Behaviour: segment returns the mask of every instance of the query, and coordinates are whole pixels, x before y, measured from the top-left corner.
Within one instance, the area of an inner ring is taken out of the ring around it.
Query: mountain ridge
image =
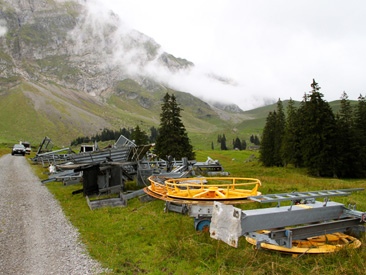
[[[191,70],[194,64],[189,61],[164,52],[160,45],[151,38],[135,30],[128,30],[120,26],[120,19],[115,14],[108,12],[99,18],[79,2],[62,0],[39,1],[35,0],[0,0],[0,27],[7,30],[0,37],[0,100],[1,112],[0,135],[3,140],[16,140],[24,138],[34,141],[46,135],[54,135],[55,142],[65,145],[78,135],[92,135],[105,128],[135,127],[138,123],[146,130],[159,124],[160,107],[162,98],[167,92],[176,94],[178,103],[183,107],[182,118],[188,131],[196,133],[205,133],[218,131],[248,118],[237,105],[216,104],[208,103],[188,93],[172,89],[165,83],[154,79],[154,72],[182,72]]]

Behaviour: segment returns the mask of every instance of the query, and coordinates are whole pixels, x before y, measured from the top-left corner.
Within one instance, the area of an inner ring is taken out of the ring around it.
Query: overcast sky
[[[193,78],[196,83],[183,82],[182,88],[206,98],[212,96],[227,102],[229,97],[244,110],[264,104],[262,98],[302,100],[304,93],[311,90],[310,84],[313,78],[318,82],[327,101],[338,100],[344,90],[355,101],[361,93],[365,96],[366,88],[366,1],[323,0],[319,1],[305,0],[185,0],[102,0],[101,2],[120,16],[122,21],[131,27],[153,38],[166,51],[176,56],[190,60],[199,68],[234,79],[238,84],[235,89],[226,88],[219,85],[215,88],[206,85],[197,78]]]

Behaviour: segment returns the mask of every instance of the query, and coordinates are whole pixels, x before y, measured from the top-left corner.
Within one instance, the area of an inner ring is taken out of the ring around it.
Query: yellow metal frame
[[[250,196],[256,196],[262,194],[258,191],[258,187],[262,185],[258,179],[246,178],[218,177],[202,178],[166,179],[163,184],[158,182],[153,176],[149,178],[151,184],[147,189],[147,191],[164,200],[182,200],[195,202],[210,201],[208,202],[219,201],[227,201],[244,200]],[[203,184],[206,182],[219,181],[219,184]],[[255,186],[249,190],[243,188],[251,185]]]
[[[338,251],[343,248],[357,248],[361,246],[361,242],[357,238],[341,233],[333,233],[335,234],[330,234],[309,238],[305,240],[295,241],[292,242],[292,248],[287,248],[280,246],[265,243],[261,243],[261,247],[266,249],[273,250],[285,253],[302,254],[309,254],[332,253]],[[250,244],[256,245],[256,240],[247,236],[246,239]]]

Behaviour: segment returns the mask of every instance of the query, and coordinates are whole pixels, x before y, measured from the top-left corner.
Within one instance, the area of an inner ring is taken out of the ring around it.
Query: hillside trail
[[[104,271],[98,263],[90,258],[78,239],[79,235],[77,231],[66,218],[59,204],[48,190],[33,173],[27,160],[22,156],[13,156],[9,154],[0,158],[0,274],[97,274]]]

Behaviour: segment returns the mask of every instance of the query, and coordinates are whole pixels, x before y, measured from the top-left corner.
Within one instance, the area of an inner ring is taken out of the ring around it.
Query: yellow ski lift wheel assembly
[[[145,188],[145,192],[154,197],[167,201],[178,202],[188,204],[213,204],[214,201],[219,201],[230,204],[250,202],[246,197],[262,195],[258,190],[258,187],[262,185],[258,179],[229,177],[212,177],[173,179],[161,178],[153,176],[149,178],[151,185]],[[247,187],[251,187],[251,189],[247,189]]]
[[[266,243],[261,243],[260,248],[277,251],[284,253],[290,253],[295,255],[300,254],[313,254],[330,253],[338,251],[343,248],[358,248],[361,246],[361,242],[357,238],[341,233],[335,233],[333,234],[328,234],[320,236],[308,238],[305,240],[296,240],[292,241],[292,248],[287,248],[282,246]],[[246,240],[253,245],[256,245],[257,241],[254,239],[246,236]]]

